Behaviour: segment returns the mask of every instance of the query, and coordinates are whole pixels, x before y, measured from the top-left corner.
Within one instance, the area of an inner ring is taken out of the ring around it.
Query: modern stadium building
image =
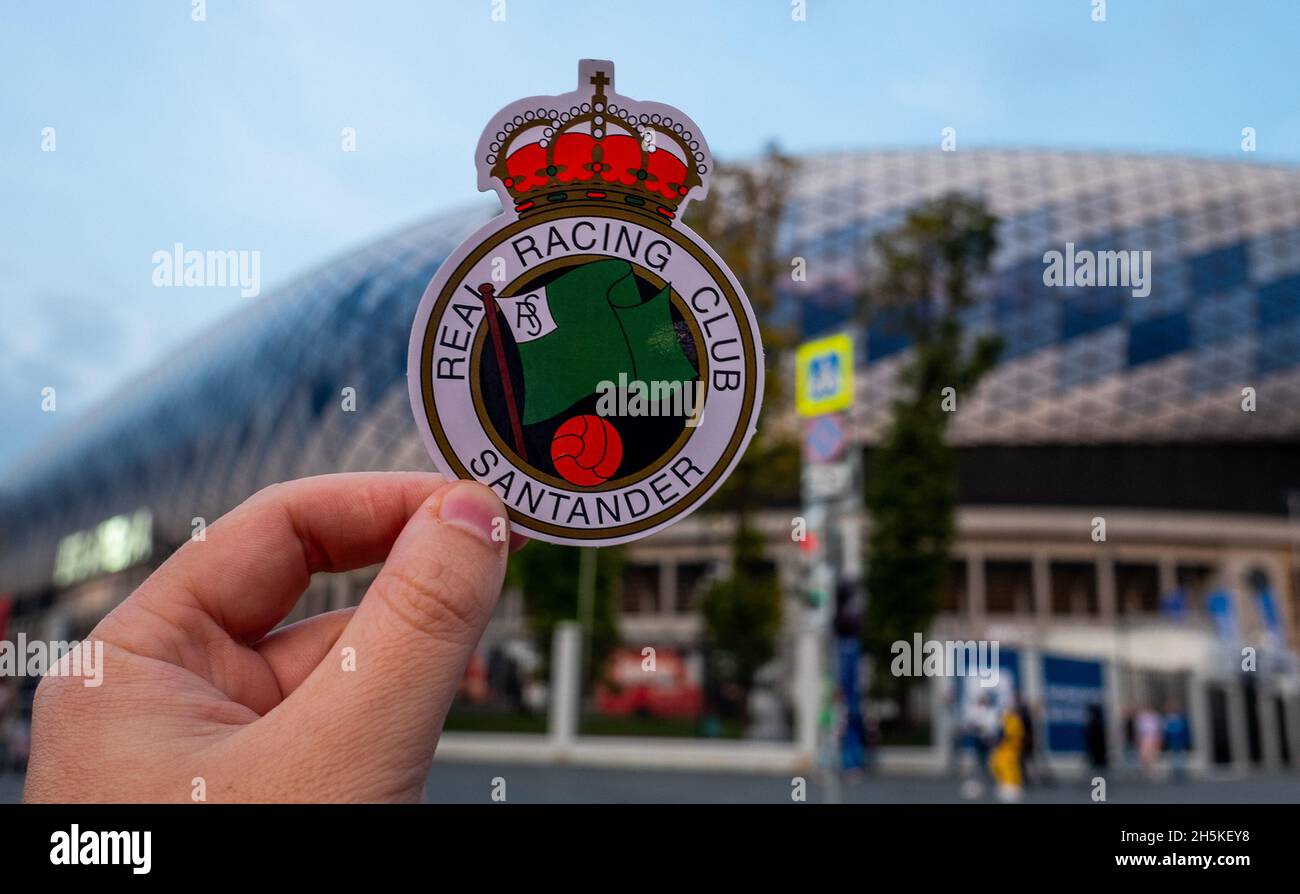
[[[1111,750],[1121,753],[1127,711],[1177,701],[1191,717],[1194,764],[1201,768],[1300,765],[1300,683],[1294,657],[1300,629],[1300,169],[1242,162],[1114,154],[965,150],[860,152],[805,157],[783,226],[789,255],[805,259],[808,278],[785,289],[809,336],[845,325],[859,284],[864,246],[922,200],[953,192],[983,196],[1001,223],[993,273],[966,322],[969,333],[997,332],[1004,346],[1000,363],[973,394],[959,396],[951,434],[960,455],[960,506],[954,564],[933,638],[999,640],[1003,665],[1044,719],[1047,746],[1067,763],[1080,753],[1084,710],[1094,702],[1104,707]],[[334,261],[250,306],[117,392],[71,433],[10,470],[0,491],[0,580],[11,631],[46,638],[78,638],[193,532],[268,483],[324,472],[431,467],[410,414],[404,367],[411,320],[425,285],[457,242],[496,212],[491,204],[440,216]],[[681,687],[698,684],[699,593],[728,561],[729,521],[707,509],[627,550],[620,623],[625,643],[657,645],[682,657]],[[882,313],[854,333],[858,366],[850,432],[867,456],[883,434],[909,341],[897,321]],[[803,555],[789,536],[793,506],[765,510],[770,556],[790,594],[772,690],[797,716],[809,713],[791,681],[805,615],[798,593]],[[1044,255],[1048,252],[1149,252],[1148,286],[1046,286]],[[349,604],[359,599],[373,570],[314,582],[296,616]],[[941,761],[960,688],[946,681],[917,695],[934,719],[933,751]],[[506,595],[483,649],[524,637],[520,599]],[[798,720],[770,734],[800,741],[808,723]]]

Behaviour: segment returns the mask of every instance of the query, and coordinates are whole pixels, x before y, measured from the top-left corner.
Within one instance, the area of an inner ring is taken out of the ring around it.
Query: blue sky
[[[491,113],[517,97],[573,90],[579,57],[614,59],[620,93],[676,104],[697,121],[719,158],[744,158],[775,138],[787,150],[935,146],[944,127],[957,127],[960,146],[1128,150],[1238,157],[1241,128],[1256,127],[1260,150],[1248,162],[1300,163],[1299,4],[1291,0],[1108,0],[1104,24],[1091,21],[1092,0],[807,0],[807,22],[792,22],[789,0],[657,0],[653,3],[505,0],[505,22],[492,21],[493,0],[336,2],[325,0],[208,0],[205,22],[192,21],[190,0],[40,4],[0,0],[0,470],[59,428],[76,427],[79,413],[111,400],[118,384],[251,300],[230,289],[158,289],[151,282],[153,252],[180,242],[191,248],[260,250],[263,294],[329,257],[435,212],[476,200],[473,146]],[[41,389],[57,388],[58,413],[41,413]],[[356,127],[357,152],[341,152],[340,131]],[[55,127],[56,152],[41,151],[42,128]]]

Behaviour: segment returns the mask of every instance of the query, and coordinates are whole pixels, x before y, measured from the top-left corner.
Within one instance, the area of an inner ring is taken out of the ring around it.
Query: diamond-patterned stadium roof
[[[805,158],[784,231],[791,255],[807,259],[808,282],[798,286],[798,307],[810,332],[843,318],[870,236],[896,225],[910,205],[952,191],[983,195],[1000,219],[1000,247],[985,297],[968,318],[970,332],[997,330],[1005,340],[1004,360],[973,395],[960,395],[953,436],[961,444],[1140,442],[1293,438],[1300,434],[1300,169],[1233,162],[1128,155],[966,150],[845,153]],[[0,488],[0,592],[23,592],[48,583],[59,538],[145,505],[154,513],[155,537],[165,545],[183,542],[196,515],[210,521],[268,482],[330,471],[430,467],[409,412],[404,371],[409,328],[422,291],[442,260],[461,239],[496,212],[491,201],[474,209],[442,216],[378,242],[304,276],[182,349],[147,375],[126,385],[67,437],[15,467]],[[1082,248],[1152,251],[1152,294],[1136,299],[1123,289],[1046,288],[1042,254],[1069,241]],[[868,442],[881,434],[906,340],[884,317],[872,321],[862,341],[855,429]],[[1258,412],[1241,412],[1241,388],[1257,388]],[[342,412],[340,391],[356,388],[357,412]]]
[[[816,158],[806,166],[788,222],[792,253],[807,258],[804,316],[808,330],[833,326],[859,282],[862,250],[874,234],[894,227],[916,202],[952,191],[982,195],[1000,220],[999,249],[984,299],[968,313],[968,332],[998,331],[1004,342],[1002,362],[973,395],[960,395],[952,434],[957,444],[1149,441],[1287,438],[1300,434],[1300,169],[1192,159],[1068,152],[864,152]],[[868,443],[882,435],[898,370],[906,356],[907,338],[885,314],[873,319],[859,347],[867,362],[859,372],[855,430]],[[1069,241],[1079,250],[1151,251],[1151,293],[1138,298],[1125,288],[1045,286],[1043,252],[1064,250]],[[1242,390],[1256,388],[1257,412],[1242,412]]]

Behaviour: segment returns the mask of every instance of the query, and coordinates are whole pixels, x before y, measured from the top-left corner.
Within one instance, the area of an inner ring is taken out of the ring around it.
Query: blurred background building
[[[1101,705],[1113,754],[1125,748],[1125,718],[1136,708],[1178,703],[1192,720],[1193,764],[1199,768],[1300,765],[1300,684],[1294,658],[1300,626],[1300,169],[1189,158],[1087,153],[965,150],[843,153],[802,157],[781,238],[789,256],[806,259],[808,278],[782,288],[780,309],[807,336],[850,327],[859,364],[849,433],[868,474],[909,347],[903,328],[886,312],[854,325],[864,248],[920,201],[953,192],[982,197],[1000,221],[993,273],[967,321],[967,333],[997,332],[1005,343],[999,366],[959,405],[951,433],[959,455],[958,537],[941,612],[927,637],[999,640],[1004,674],[1041,716],[1044,743],[1063,767],[1081,763],[1088,705]],[[199,527],[272,482],[326,472],[432,467],[411,419],[405,377],[407,336],[421,293],[447,253],[497,210],[488,202],[423,223],[332,261],[216,326],[10,470],[0,492],[0,637],[78,639]],[[808,622],[802,549],[789,537],[797,500],[768,504],[757,519],[785,596],[774,658],[760,673],[739,720],[716,709],[698,600],[731,560],[732,520],[708,507],[662,534],[624,548],[618,603],[619,639],[600,683],[584,690],[567,723],[578,747],[618,734],[642,744],[627,761],[663,762],[662,739],[748,739],[767,743],[770,763],[807,765],[825,706],[820,639]],[[557,656],[535,645],[517,586],[506,591],[449,721],[467,750],[520,747],[554,728]],[[946,767],[964,693],[957,679],[913,690],[918,729],[894,728],[898,705],[873,704],[871,721],[883,731],[883,766]],[[1046,288],[1043,253],[1075,249],[1152,251],[1150,295],[1138,298],[1125,288]],[[358,602],[375,571],[315,579],[290,620]],[[638,674],[646,646],[656,649],[657,674]],[[1255,670],[1242,672],[1243,648],[1253,649]],[[451,734],[439,754],[458,751]]]

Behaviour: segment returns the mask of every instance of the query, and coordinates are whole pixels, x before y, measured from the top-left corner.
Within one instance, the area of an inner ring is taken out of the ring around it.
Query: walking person
[[[1090,704],[1087,710],[1087,719],[1084,732],[1085,738],[1085,747],[1091,768],[1096,771],[1105,770],[1108,764],[1107,744],[1104,717],[1101,706],[1097,704]]]
[[[999,735],[1000,721],[993,694],[982,690],[970,700],[963,728],[967,763],[966,776],[962,784],[962,795],[970,800],[983,796],[985,784],[991,780],[989,761],[991,750]]]
[[[1161,716],[1153,708],[1142,708],[1135,717],[1135,728],[1140,765],[1143,776],[1147,778],[1153,778],[1161,752],[1163,739],[1163,722]]]
[[[990,771],[997,784],[996,794],[999,800],[1010,802],[1021,800],[1024,786],[1023,766],[1025,727],[1017,698],[1013,695],[1010,703],[1002,716],[1000,737],[989,758]]]
[[[1170,770],[1170,779],[1175,782],[1182,782],[1186,777],[1186,765],[1191,746],[1190,725],[1187,716],[1183,713],[1174,700],[1170,699],[1166,704],[1163,722],[1163,744]]]
[[[1036,742],[1035,737],[1035,724],[1032,710],[1025,700],[1017,696],[1015,700],[1015,709],[1020,720],[1023,731],[1023,740],[1020,752],[1020,763],[1021,775],[1025,786],[1041,781],[1036,778],[1037,766],[1034,762]]]

